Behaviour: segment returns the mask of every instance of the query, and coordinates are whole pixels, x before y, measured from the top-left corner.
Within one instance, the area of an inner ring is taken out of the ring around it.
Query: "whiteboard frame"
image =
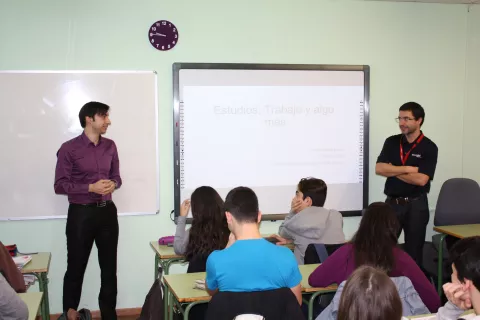
[[[180,207],[180,148],[179,144],[180,134],[179,122],[180,120],[179,105],[180,99],[179,80],[180,82],[179,74],[181,69],[214,69],[237,70],[270,70],[313,71],[360,71],[364,73],[364,128],[363,139],[364,143],[363,174],[363,208],[368,207],[369,195],[369,127],[370,123],[369,119],[370,113],[370,67],[367,65],[324,65],[302,64],[261,64],[239,63],[187,63],[177,62],[172,64],[173,80],[173,142],[174,164],[174,221],[176,222],[179,215]],[[285,220],[286,214],[270,214],[262,215],[262,221],[268,221]],[[341,211],[343,217],[362,216],[363,209],[353,211]],[[186,223],[191,223],[192,218],[188,218]]]
[[[155,135],[156,161],[156,181],[157,187],[156,206],[157,208],[155,212],[134,212],[119,214],[117,216],[131,216],[154,215],[159,214],[160,210],[160,186],[159,163],[159,142],[158,119],[158,73],[154,70],[80,70],[0,70],[0,74],[20,74],[24,73],[47,74],[51,73],[62,74],[137,74],[154,74],[155,110],[155,129],[156,137]],[[57,216],[46,216],[24,217],[4,218],[0,216],[0,221],[13,221],[36,220],[41,220],[66,219],[68,215],[59,215]]]

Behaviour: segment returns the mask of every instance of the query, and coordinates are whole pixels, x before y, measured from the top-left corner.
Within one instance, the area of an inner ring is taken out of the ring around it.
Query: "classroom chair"
[[[206,320],[231,320],[243,314],[251,314],[263,316],[264,320],[280,320],[305,319],[297,300],[290,288],[281,288],[273,290],[250,292],[218,292],[213,296],[208,305]]]
[[[312,243],[307,246],[305,253],[304,260],[304,264],[316,264],[321,263],[326,260],[328,256],[332,254],[339,248],[344,245],[344,243],[338,244],[328,244],[316,243]]]
[[[475,181],[468,178],[453,178],[444,182],[441,188],[437,201],[434,218],[434,226],[456,225],[469,224],[480,224],[480,185]],[[444,279],[450,278],[451,269],[448,263],[448,251],[457,239],[451,236],[446,236],[443,246]],[[433,259],[435,263],[438,263],[438,251],[440,242],[441,234],[432,235],[432,241],[435,251]],[[436,277],[438,272],[434,271]]]

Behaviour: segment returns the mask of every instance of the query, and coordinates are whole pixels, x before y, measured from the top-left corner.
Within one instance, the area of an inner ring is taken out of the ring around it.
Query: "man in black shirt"
[[[405,240],[405,251],[421,266],[426,229],[429,219],[429,211],[427,195],[430,189],[430,181],[433,180],[437,162],[438,149],[435,143],[425,136],[420,129],[425,119],[424,109],[416,102],[409,102],[402,105],[399,110],[399,115],[396,119],[402,134],[392,136],[386,139],[382,151],[378,157],[375,170],[376,174],[387,177],[384,192],[387,197],[386,202],[390,204],[395,210],[401,226],[398,235],[404,230]]]

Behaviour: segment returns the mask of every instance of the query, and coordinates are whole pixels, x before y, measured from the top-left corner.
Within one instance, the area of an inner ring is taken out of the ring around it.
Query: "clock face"
[[[174,24],[165,20],[161,20],[154,23],[150,28],[148,33],[148,37],[151,45],[157,50],[164,51],[172,49],[178,42],[178,31]]]

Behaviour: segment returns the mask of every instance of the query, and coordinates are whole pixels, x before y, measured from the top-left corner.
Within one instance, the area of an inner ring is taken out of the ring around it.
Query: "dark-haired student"
[[[224,202],[216,190],[208,186],[203,186],[194,190],[191,196],[190,200],[183,201],[180,208],[180,215],[177,221],[177,226],[174,241],[174,250],[176,254],[184,255],[190,263],[187,272],[206,272],[206,261],[211,252],[222,249],[227,245],[230,233],[224,211]],[[186,220],[190,207],[192,212],[192,223],[190,228],[186,231]]]
[[[330,209],[323,208],[327,195],[327,185],[323,180],[315,178],[304,178],[298,183],[296,193],[291,203],[291,210],[279,228],[279,236],[273,235],[280,241],[276,244],[282,245],[293,241],[295,247],[294,252],[298,264],[303,265],[304,261],[305,252],[309,244],[315,243],[332,244],[345,243],[345,236],[343,230],[343,218],[340,212]]]
[[[300,305],[302,301],[301,294],[301,275],[293,253],[288,248],[275,245],[262,238],[259,231],[259,225],[261,218],[257,197],[253,191],[246,187],[237,187],[229,192],[225,201],[225,213],[231,234],[227,247],[223,250],[215,251],[207,259],[206,281],[207,291],[212,295],[218,291],[241,292],[264,291],[282,288],[290,288]]]
[[[357,231],[351,242],[338,249],[321,264],[309,277],[309,284],[314,287],[325,287],[334,283],[339,284],[347,279],[353,272],[357,268],[364,265],[369,265],[382,270],[392,277],[404,276],[410,279],[415,289],[424,303],[431,312],[436,312],[440,306],[440,299],[434,287],[412,258],[398,247],[397,234],[399,227],[395,212],[388,204],[380,202],[370,204],[365,211]]]
[[[462,239],[455,243],[449,252],[453,272],[451,278],[451,282],[444,284],[443,289],[448,301],[444,306],[440,308],[434,319],[443,320],[468,319],[480,320],[480,237],[476,236]],[[474,314],[467,315],[460,317],[464,312],[473,307]]]
[[[407,319],[402,317],[403,312],[402,302],[397,289],[394,283],[386,273],[370,266],[361,266],[352,273],[346,282],[341,295],[338,310],[337,320],[357,320],[361,319],[376,320],[394,320]]]

